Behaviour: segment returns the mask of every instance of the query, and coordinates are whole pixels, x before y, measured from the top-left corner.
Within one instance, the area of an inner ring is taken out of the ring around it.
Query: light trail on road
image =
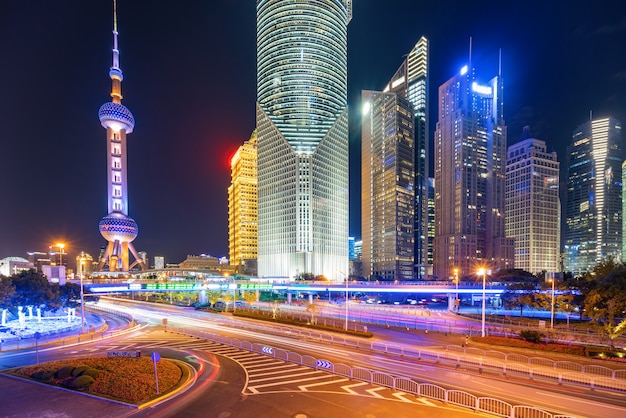
[[[595,395],[586,390],[579,390],[546,384],[542,388],[538,387],[542,383],[538,381],[520,381],[506,380],[475,374],[464,374],[459,370],[392,358],[380,354],[359,351],[352,347],[330,346],[321,342],[297,339],[283,333],[279,335],[268,335],[260,331],[241,328],[242,324],[252,323],[240,318],[231,318],[170,308],[160,310],[161,306],[140,306],[124,301],[123,309],[115,303],[107,303],[110,309],[121,309],[139,319],[144,319],[154,323],[160,323],[167,316],[168,324],[178,324],[184,327],[207,330],[221,335],[232,336],[252,342],[316,357],[323,353],[323,359],[338,363],[378,370],[397,376],[403,376],[453,389],[465,390],[481,396],[489,396],[515,404],[531,405],[539,408],[572,416],[583,417],[621,418],[626,415],[626,399],[622,396],[611,395],[611,401],[619,404],[614,406],[601,400],[601,395]]]

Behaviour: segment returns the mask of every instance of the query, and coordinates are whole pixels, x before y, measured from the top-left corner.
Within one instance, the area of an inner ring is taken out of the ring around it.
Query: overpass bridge
[[[302,295],[308,297],[311,302],[314,296],[322,294],[329,299],[343,299],[348,293],[366,296],[380,295],[384,294],[401,298],[416,294],[425,296],[446,295],[451,309],[456,298],[471,298],[473,302],[481,300],[483,292],[482,282],[461,282],[457,288],[455,284],[441,281],[407,282],[392,283],[365,281],[349,281],[344,283],[291,281],[287,279],[267,280],[261,279],[253,280],[238,280],[218,276],[212,279],[206,279],[199,281],[174,281],[156,282],[152,280],[134,280],[99,283],[84,283],[85,292],[89,294],[102,295],[135,293],[182,292],[198,292],[200,302],[206,302],[206,291],[239,292],[275,292],[287,295],[289,303],[294,295]],[[505,290],[504,284],[489,284],[484,290],[486,297],[499,299],[499,295]]]

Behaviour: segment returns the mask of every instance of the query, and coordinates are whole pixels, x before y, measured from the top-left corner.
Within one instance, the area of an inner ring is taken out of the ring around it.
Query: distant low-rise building
[[[0,260],[0,276],[11,276],[19,273],[23,271],[27,271],[34,268],[34,264],[28,260],[24,258],[20,257],[7,257]]]

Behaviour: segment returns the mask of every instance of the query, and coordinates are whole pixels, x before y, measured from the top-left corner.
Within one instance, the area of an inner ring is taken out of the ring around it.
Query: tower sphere
[[[111,128],[115,131],[125,130],[127,134],[132,133],[135,123],[134,117],[128,108],[119,103],[107,102],[101,106],[98,113],[101,124],[104,128]]]
[[[132,218],[128,217],[121,213],[117,212],[113,212],[103,217],[99,223],[99,230],[101,234],[107,241],[112,242],[118,241],[121,242],[131,242],[138,236],[138,225]]]

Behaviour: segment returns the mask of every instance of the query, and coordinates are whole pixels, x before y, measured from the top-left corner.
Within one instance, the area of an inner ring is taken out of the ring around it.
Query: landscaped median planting
[[[82,391],[94,395],[117,400],[128,403],[139,404],[146,402],[158,396],[155,383],[154,364],[150,357],[131,358],[117,357],[100,357],[96,358],[88,358],[61,360],[13,369],[5,373],[49,384]],[[157,364],[158,384],[160,395],[177,387],[182,380],[184,372],[178,364],[167,359],[161,359]]]

